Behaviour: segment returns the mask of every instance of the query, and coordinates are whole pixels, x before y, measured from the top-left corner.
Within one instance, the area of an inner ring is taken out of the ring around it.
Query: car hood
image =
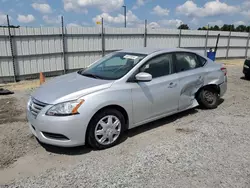
[[[104,80],[92,78],[84,76],[81,75],[76,72],[68,74],[61,76],[59,76],[55,78],[50,80],[42,85],[32,93],[32,97],[44,103],[51,104],[55,104],[71,100],[75,100],[81,97],[94,92],[109,88],[112,84],[115,81],[109,80]]]

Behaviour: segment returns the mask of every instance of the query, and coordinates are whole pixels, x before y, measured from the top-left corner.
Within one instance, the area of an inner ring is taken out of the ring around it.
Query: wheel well
[[[124,115],[125,121],[125,129],[128,129],[129,122],[129,118],[127,113],[125,109],[122,107],[118,105],[108,105],[110,106],[106,106],[97,111],[91,119],[98,113],[107,109],[115,109],[122,113],[123,117]]]
[[[209,84],[211,85],[206,85],[200,88],[196,93],[195,97],[197,98],[199,93],[200,93],[201,90],[206,89],[212,89],[216,91],[216,93],[217,91],[219,95],[220,93],[220,87],[218,85],[214,84]]]

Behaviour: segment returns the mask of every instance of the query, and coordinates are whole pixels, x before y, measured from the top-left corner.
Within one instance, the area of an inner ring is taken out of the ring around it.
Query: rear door
[[[206,59],[204,62],[204,58],[201,57],[194,53],[186,52],[176,52],[174,58],[174,63],[175,71],[178,77],[180,90],[179,106],[179,110],[183,110],[192,106],[195,105],[195,95],[199,88],[203,86],[204,84],[205,70],[202,66],[206,63]]]

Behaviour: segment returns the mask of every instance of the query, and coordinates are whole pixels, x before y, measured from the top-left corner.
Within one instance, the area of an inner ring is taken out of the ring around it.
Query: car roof
[[[179,48],[153,48],[145,47],[143,48],[136,48],[128,49],[120,50],[120,52],[135,53],[148,55],[156,52],[175,52],[180,51],[187,52],[191,52],[196,53],[187,49]]]

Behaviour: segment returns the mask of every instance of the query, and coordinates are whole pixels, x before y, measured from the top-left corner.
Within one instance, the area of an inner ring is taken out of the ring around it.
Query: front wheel
[[[125,124],[125,119],[121,112],[115,109],[106,109],[96,114],[92,119],[89,125],[87,139],[88,144],[95,149],[105,149],[113,146],[117,144],[119,141],[121,137],[124,130]]]
[[[208,109],[213,109],[217,108],[219,101],[219,93],[215,90],[212,88],[205,88],[201,90],[198,95],[198,101],[201,106]]]

